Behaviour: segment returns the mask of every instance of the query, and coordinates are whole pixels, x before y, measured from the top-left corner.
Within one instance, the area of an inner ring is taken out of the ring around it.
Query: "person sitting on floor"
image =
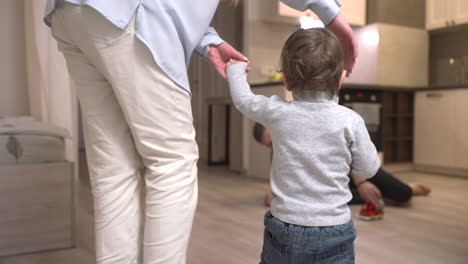
[[[428,186],[418,183],[410,183],[406,184],[388,172],[381,168],[380,167],[375,176],[367,180],[356,175],[351,172],[350,177],[349,187],[352,194],[352,199],[348,204],[360,204],[367,202],[374,204],[375,207],[380,207],[379,201],[383,198],[388,202],[396,203],[398,205],[403,205],[409,202],[413,196],[426,196],[432,191]],[[264,126],[257,122],[254,126],[253,131],[253,136],[257,142],[273,150],[271,136],[268,130]],[[269,207],[274,196],[270,191],[265,197],[265,205]]]

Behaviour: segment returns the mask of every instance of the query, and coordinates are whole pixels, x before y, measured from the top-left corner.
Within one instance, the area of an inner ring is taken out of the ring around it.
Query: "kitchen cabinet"
[[[385,163],[402,162],[411,162],[413,159],[413,144],[414,100],[414,91],[384,91],[383,94],[382,121],[382,138]]]
[[[341,0],[340,3],[342,4],[341,9],[341,11],[345,18],[348,23],[352,25],[358,26],[362,26],[366,24],[367,20],[366,14],[367,10],[367,1],[365,0]]]
[[[379,152],[383,152],[384,164],[397,163],[405,163],[413,161],[413,137],[414,107],[414,91],[401,89],[394,87],[383,87],[359,85],[345,85],[341,88],[340,95],[340,104],[351,108],[363,117],[371,139]],[[375,113],[377,107],[379,112]],[[378,116],[376,120],[376,113]]]
[[[439,0],[426,0],[426,29],[435,29],[442,28],[448,26],[451,12],[450,12],[452,0],[441,1]]]
[[[260,0],[262,7],[262,19],[269,22],[280,23],[299,24],[299,18],[302,16],[309,16],[317,18],[317,16],[311,10],[307,10],[303,12],[293,9],[284,4],[278,0]],[[350,25],[361,26],[366,24],[366,0],[341,0],[341,11],[344,16]]]
[[[453,89],[449,90],[422,91],[416,93],[415,102],[414,148],[414,163],[418,165],[426,165],[438,167],[461,169],[468,169],[468,120],[466,117],[468,94],[468,89]]]
[[[427,30],[381,23],[376,23],[355,29],[355,35],[358,45],[358,55],[353,72],[344,82],[348,84],[359,84],[376,85],[400,87],[426,87],[428,82],[429,42],[429,36]]]
[[[455,108],[455,91],[425,91],[423,92],[417,92],[415,97],[414,148],[414,162],[418,164],[447,167],[454,167],[454,145],[453,134],[455,126],[454,118]]]
[[[467,24],[468,22],[468,1],[464,0],[451,0],[454,1],[454,20],[455,24]]]
[[[457,168],[468,169],[468,119],[467,115],[468,111],[468,89],[461,89],[456,91],[455,102],[455,132],[454,141],[455,148],[454,159],[455,167]]]
[[[426,5],[426,29],[431,30],[440,29],[468,23],[468,1],[464,0],[427,0]]]

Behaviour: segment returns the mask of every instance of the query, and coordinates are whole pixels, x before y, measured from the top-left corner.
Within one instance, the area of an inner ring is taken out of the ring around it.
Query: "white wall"
[[[24,25],[23,8],[24,4],[22,0],[0,0],[0,33],[1,37],[0,46],[0,116],[15,115],[25,115],[29,114],[29,108],[26,77],[24,34]]]

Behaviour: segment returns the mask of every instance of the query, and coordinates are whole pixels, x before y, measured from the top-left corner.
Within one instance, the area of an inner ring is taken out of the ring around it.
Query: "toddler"
[[[350,169],[360,177],[369,178],[375,175],[380,165],[380,161],[375,147],[371,141],[363,120],[356,112],[338,104],[338,93],[345,75],[344,66],[344,52],[338,39],[328,30],[321,28],[299,29],[289,37],[283,48],[281,56],[281,70],[286,88],[293,93],[294,101],[289,102],[278,96],[268,97],[253,94],[247,82],[246,74],[247,64],[236,61],[230,61],[227,73],[232,98],[235,105],[243,114],[265,126],[271,133],[274,152],[272,165],[271,186],[274,197],[270,211],[266,213],[264,221],[265,225],[263,250],[261,256],[261,263],[266,264],[295,263],[354,263],[354,241],[356,234],[347,204],[352,197],[348,187]]]

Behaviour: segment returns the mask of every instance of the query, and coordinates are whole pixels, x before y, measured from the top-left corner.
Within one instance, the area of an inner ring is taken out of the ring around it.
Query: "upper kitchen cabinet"
[[[468,22],[468,1],[466,0],[451,0],[455,2],[454,7],[454,23],[457,24],[467,24]]]
[[[404,87],[426,87],[428,82],[429,37],[427,31],[423,29],[413,28],[380,23],[376,23],[355,29],[355,34],[358,45],[358,57],[352,73],[349,78],[345,79],[345,83]]]
[[[341,9],[341,11],[344,16],[349,24],[357,26],[361,26],[365,25],[367,20],[366,13],[367,8],[366,1],[367,0],[341,0],[340,3],[342,4]]]
[[[426,5],[426,28],[430,30],[431,29],[436,29],[445,27],[449,25],[449,21],[451,17],[451,13],[450,11],[453,0],[439,1],[441,0],[427,0]]]
[[[464,0],[427,0],[426,5],[426,29],[431,30],[440,29],[457,25],[466,24],[468,23],[468,1]]]
[[[269,22],[295,24],[299,24],[299,18],[302,16],[309,16],[317,18],[317,16],[311,10],[307,10],[303,12],[298,11],[289,7],[281,2],[277,0],[259,0],[262,4],[262,19]],[[344,16],[350,25],[361,26],[366,24],[366,0],[341,0],[341,11]]]

